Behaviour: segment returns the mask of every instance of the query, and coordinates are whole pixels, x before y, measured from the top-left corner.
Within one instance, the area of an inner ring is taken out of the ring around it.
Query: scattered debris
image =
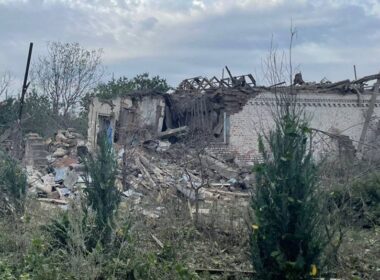
[[[58,199],[41,198],[40,198],[37,199],[37,200],[42,202],[46,202],[55,204],[60,205],[67,205],[68,203],[67,201]]]
[[[164,247],[163,243],[153,234],[151,234],[151,235],[153,239],[158,245],[162,250]]]
[[[165,131],[161,132],[158,134],[159,138],[163,139],[167,139],[172,143],[176,142],[178,139],[184,136],[189,132],[189,128],[186,126],[182,126],[184,127],[181,127],[173,129],[168,129]]]
[[[50,203],[58,205],[67,205],[67,199],[76,195],[77,191],[83,188],[83,180],[80,178],[83,171],[83,166],[79,163],[77,151],[78,143],[83,145],[84,141],[84,137],[70,128],[66,130],[60,130],[56,133],[55,137],[44,140],[37,134],[33,133],[28,134],[27,139],[26,155],[24,161],[26,165],[27,175],[27,180],[29,187],[29,193],[35,194],[40,202]]]

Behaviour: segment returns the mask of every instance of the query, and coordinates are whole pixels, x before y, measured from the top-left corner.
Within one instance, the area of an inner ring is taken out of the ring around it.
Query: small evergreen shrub
[[[275,128],[259,140],[259,149],[263,159],[262,163],[255,164],[255,168],[257,184],[252,194],[251,206],[254,213],[251,232],[251,244],[252,262],[257,274],[257,279],[267,280],[296,279],[309,279],[317,274],[321,254],[328,240],[324,233],[323,218],[323,203],[318,185],[318,167],[312,158],[312,147],[309,140],[310,136],[310,130],[307,122],[300,111],[292,103],[285,102],[278,105],[277,115],[274,116],[275,122]]]
[[[95,214],[96,227],[95,231],[100,241],[104,244],[110,241],[114,219],[116,213],[121,199],[121,194],[116,185],[117,167],[117,163],[115,155],[113,151],[112,143],[109,142],[105,135],[99,140],[99,148],[96,155],[88,154],[83,160],[85,167],[85,177],[86,187],[84,191],[88,205]]]

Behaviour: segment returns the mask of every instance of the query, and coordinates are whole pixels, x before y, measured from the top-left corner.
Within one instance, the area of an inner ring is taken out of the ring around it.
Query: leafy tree
[[[71,119],[67,117],[65,118],[57,116],[54,114],[50,105],[50,99],[46,96],[40,95],[34,90],[26,96],[23,113],[22,130],[24,134],[31,132],[37,133],[43,136],[52,136],[59,128],[71,125]],[[20,104],[18,99],[8,98],[0,106],[0,133],[13,126],[18,117],[18,112]]]
[[[22,125],[23,131],[25,133],[33,132],[41,135],[42,136],[49,136],[56,132],[59,126],[57,116],[55,116],[50,105],[49,97],[40,95],[34,90],[28,94],[25,100],[24,108],[24,112],[25,120]]]
[[[87,50],[83,48],[77,43],[70,43],[52,42],[47,44],[47,55],[39,58],[38,62],[35,66],[34,71],[37,85],[49,99],[51,103],[54,115],[59,115],[61,110],[65,117],[70,110],[75,108],[79,103],[82,97],[93,89],[99,81],[102,75],[101,60],[101,50]]]
[[[323,206],[322,192],[318,185],[318,165],[314,162],[312,154],[312,146],[309,140],[310,132],[307,121],[291,97],[278,98],[277,111],[274,116],[275,122],[275,128],[265,135],[265,139],[260,138],[259,147],[263,160],[261,164],[255,166],[257,185],[252,194],[252,201],[251,206],[254,212],[251,241],[252,261],[259,279],[308,279],[316,275],[321,255],[328,241],[323,221],[325,217]]]
[[[167,83],[165,79],[161,78],[158,76],[149,77],[149,73],[144,73],[138,75],[131,79],[124,76],[117,79],[113,79],[108,82],[104,84],[100,84],[95,90],[95,95],[102,98],[113,98],[119,96],[129,95],[132,91],[149,90],[156,90],[160,92],[165,92],[171,88]]]
[[[131,84],[132,84],[134,90],[146,90],[153,89],[158,91],[165,92],[171,88],[168,84],[167,85],[166,79],[161,78],[157,75],[150,78],[148,73],[144,73],[136,76],[131,80]]]
[[[24,134],[31,132],[39,134],[44,137],[52,136],[59,129],[71,127],[76,129],[81,134],[86,135],[87,131],[87,123],[84,118],[76,115],[59,116],[55,115],[51,106],[50,100],[47,96],[39,94],[36,89],[34,89],[26,95],[23,113],[22,130]],[[9,98],[0,104],[0,134],[10,127],[13,126],[18,117],[19,104],[19,100],[13,98]]]
[[[117,164],[112,146],[107,140],[105,134],[100,141],[98,152],[96,156],[90,154],[84,158],[85,170],[85,177],[86,187],[84,191],[87,197],[87,203],[95,213],[95,219],[97,228],[96,231],[97,238],[103,243],[107,243],[109,241],[111,233],[115,214],[118,208],[121,198],[120,192],[117,188],[115,183],[117,172]]]

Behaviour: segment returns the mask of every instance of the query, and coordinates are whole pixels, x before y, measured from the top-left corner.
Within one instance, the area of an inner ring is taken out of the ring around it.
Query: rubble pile
[[[47,139],[45,143],[48,148],[48,150],[51,154],[49,158],[49,163],[55,163],[55,165],[59,164],[62,160],[67,158],[76,159],[78,155],[78,148],[85,147],[85,142],[84,137],[80,134],[75,132],[75,129],[71,128],[66,129],[68,130],[58,130],[54,137]]]
[[[162,201],[169,197],[179,196],[190,202],[189,209],[191,215],[195,214],[195,202],[198,201],[199,213],[206,218],[216,211],[219,216],[224,216],[228,220],[232,220],[230,210],[238,208],[246,209],[250,195],[248,189],[252,182],[249,171],[223,161],[208,151],[201,154],[195,149],[190,149],[183,143],[172,144],[169,149],[162,151],[158,149],[159,145],[150,143],[140,147],[125,151],[124,149],[119,149],[119,165],[124,172],[125,189],[124,195],[131,199],[136,210],[151,218],[158,218],[163,210],[161,206],[149,208],[143,201],[147,197],[154,197],[155,202],[154,206],[160,205]],[[232,218],[236,223],[241,222],[242,213],[234,213],[236,217]],[[144,207],[139,206],[144,203]],[[186,149],[186,153],[182,152]]]
[[[163,201],[169,197],[180,197],[189,202],[189,210],[191,215],[195,214],[196,203],[198,207],[198,213],[206,217],[211,215],[214,210],[220,215],[228,216],[231,208],[238,206],[242,208],[246,208],[249,196],[248,189],[252,182],[248,170],[243,170],[233,163],[222,160],[206,149],[200,150],[190,145],[178,135],[186,134],[187,129],[182,128],[162,135],[158,135],[158,138],[146,141],[137,146],[114,146],[119,168],[116,184],[123,194],[128,204],[132,205],[132,209],[151,219],[158,219],[165,210]],[[84,168],[79,159],[81,155],[87,153],[84,138],[72,129],[58,131],[53,138],[49,138],[45,142],[46,157],[48,163],[45,167],[27,165],[29,192],[37,196],[38,200],[65,206],[70,199],[81,193],[81,189],[85,187],[82,177]],[[237,214],[235,221],[241,218],[241,214]],[[41,139],[34,134],[33,139]],[[171,141],[175,135],[175,141]]]
[[[52,137],[43,142],[39,136],[34,134],[29,136],[32,148],[29,150],[33,151],[36,139],[40,140],[38,143],[39,150],[44,150],[46,165],[35,164],[36,160],[32,158],[35,152],[31,152],[26,163],[27,178],[29,189],[29,193],[37,196],[38,200],[44,202],[48,202],[60,205],[67,205],[67,198],[74,196],[80,190],[84,183],[81,177],[84,167],[80,164],[78,159],[81,153],[85,153],[87,150],[85,143],[84,137],[73,129],[71,128],[65,130],[60,130]],[[41,159],[36,162],[40,163]]]

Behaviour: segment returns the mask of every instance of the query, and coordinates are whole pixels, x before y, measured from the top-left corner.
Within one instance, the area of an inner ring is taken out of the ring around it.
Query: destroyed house
[[[253,75],[233,76],[229,73],[229,78],[219,79],[215,77],[211,79],[200,77],[184,80],[173,93],[161,93],[153,91],[130,93],[124,97],[111,100],[102,100],[95,98],[90,106],[88,138],[90,147],[95,147],[99,133],[108,129],[113,142],[121,144],[137,144],[150,139],[176,137],[178,133],[184,133],[190,131],[206,131],[210,137],[208,148],[218,155],[232,157],[241,165],[252,164],[255,159],[259,159],[258,144],[259,135],[266,132],[274,126],[272,114],[278,100],[275,93],[281,92],[289,94],[290,87],[278,85],[267,87],[257,86]],[[380,100],[377,99],[380,74],[352,81],[347,80],[335,83],[326,82],[316,83],[304,83],[301,75],[296,76],[292,94],[296,95],[296,105],[302,107],[313,131],[313,140],[319,155],[333,151],[339,156],[352,157],[359,153],[365,155],[366,147],[377,145],[377,138],[380,133],[380,124],[378,120],[380,113]],[[375,81],[374,85],[368,86],[369,81]],[[371,152],[371,157],[378,156]]]

